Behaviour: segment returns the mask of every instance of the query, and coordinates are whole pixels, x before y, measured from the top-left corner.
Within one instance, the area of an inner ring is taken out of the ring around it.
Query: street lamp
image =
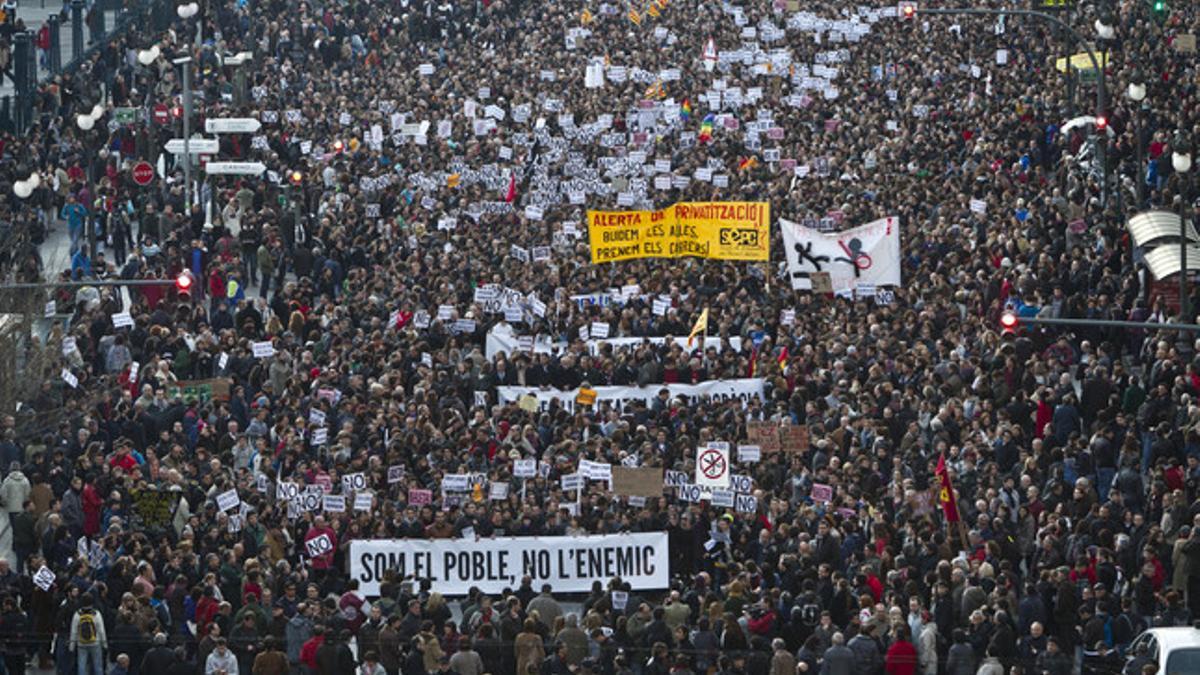
[[[1141,104],[1146,96],[1146,87],[1143,76],[1140,71],[1135,70],[1131,76],[1126,93],[1127,97],[1134,104],[1133,127],[1135,139],[1137,166],[1135,178],[1138,207],[1140,209],[1144,202],[1144,191],[1146,179],[1144,169],[1142,137],[1140,128]]]
[[[1181,131],[1176,133],[1172,143],[1172,166],[1179,175],[1181,185],[1179,190],[1180,200],[1179,212],[1180,222],[1180,253],[1181,257],[1179,286],[1180,294],[1180,320],[1185,322],[1189,312],[1188,277],[1188,262],[1187,255],[1188,243],[1186,221],[1186,205],[1189,198],[1188,179],[1187,174],[1192,165],[1192,151],[1191,140],[1185,132]]]

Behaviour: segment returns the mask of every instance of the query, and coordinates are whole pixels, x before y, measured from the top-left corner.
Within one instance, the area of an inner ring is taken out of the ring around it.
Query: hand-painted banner
[[[641,401],[647,405],[665,388],[672,399],[683,396],[690,406],[708,401],[739,400],[744,408],[753,397],[764,401],[764,380],[757,378],[706,381],[698,384],[653,384],[642,387],[626,386],[598,386],[589,390],[595,392],[597,406],[607,403],[619,411],[630,402]],[[546,410],[553,400],[566,410],[574,410],[580,389],[567,390],[543,389],[539,387],[501,386],[497,388],[500,404],[516,403],[522,396],[531,395],[537,399],[539,409]]]
[[[388,570],[394,571],[398,579],[408,578],[429,579],[433,587],[446,596],[466,595],[473,586],[488,594],[497,594],[518,584],[524,575],[532,576],[535,589],[548,582],[556,592],[581,593],[590,591],[593,581],[619,577],[635,590],[667,589],[669,578],[668,540],[665,532],[588,536],[471,538],[431,540],[392,539],[382,540],[355,540],[350,543],[350,575],[359,582],[361,591],[368,596],[378,596],[381,582]]]
[[[656,211],[588,211],[589,236],[593,264],[643,258],[673,258],[690,256],[723,260],[769,261],[769,202],[682,202]]]
[[[836,293],[852,291],[860,287],[899,286],[901,282],[901,265],[899,217],[887,217],[845,231],[825,233],[784,219],[779,220],[792,287],[796,290],[814,290],[814,275],[827,273],[832,292]]]

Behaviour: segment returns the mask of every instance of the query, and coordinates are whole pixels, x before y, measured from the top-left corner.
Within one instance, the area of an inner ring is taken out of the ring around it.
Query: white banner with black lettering
[[[552,341],[546,335],[524,336],[515,334],[509,326],[497,325],[487,332],[485,344],[485,356],[490,362],[497,353],[504,353],[511,358],[521,352],[556,354],[564,352],[570,345],[565,341]],[[607,344],[617,351],[634,348],[646,342],[656,346],[664,344],[668,338],[660,336],[651,337],[632,337],[597,339],[590,339],[585,342],[589,353],[594,356],[600,353],[601,344]],[[718,352],[724,351],[724,340],[720,337],[712,336],[703,339],[705,350],[714,349]],[[741,352],[742,339],[735,336],[729,338],[730,347],[735,351]],[[688,340],[686,336],[678,336],[671,339],[686,351],[691,351],[687,345]]]
[[[668,536],[664,532],[628,534],[569,537],[501,537],[486,539],[396,540],[353,540],[350,545],[350,572],[366,596],[378,596],[381,579],[388,570],[394,570],[398,578],[430,579],[433,588],[448,596],[466,595],[472,586],[487,594],[496,594],[517,586],[524,575],[532,576],[534,589],[548,582],[556,592],[580,593],[589,591],[594,580],[605,581],[618,576],[637,590],[667,589],[669,580]]]
[[[648,405],[665,388],[671,399],[682,396],[690,406],[713,400],[740,400],[744,407],[751,398],[764,399],[764,380],[759,377],[727,380],[715,380],[694,384],[654,384],[643,387],[621,386],[600,386],[592,388],[596,392],[597,406],[606,402],[619,410],[632,401],[642,401]],[[545,390],[536,387],[502,386],[497,388],[500,404],[515,403],[524,395],[534,395],[541,410],[547,409],[552,401],[556,401],[567,410],[573,410],[579,389],[567,390]]]
[[[789,274],[794,290],[812,290],[814,273],[828,273],[833,293],[851,291],[861,286],[901,286],[901,255],[899,217],[887,217],[842,232],[822,232],[785,219],[779,220],[784,242]]]

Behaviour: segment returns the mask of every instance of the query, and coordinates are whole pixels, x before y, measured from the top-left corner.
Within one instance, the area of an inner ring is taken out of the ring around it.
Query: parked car
[[[1134,639],[1130,646],[1130,653],[1137,653],[1139,647],[1145,644],[1147,656],[1159,666],[1158,675],[1188,675],[1200,673],[1200,629],[1193,627],[1165,627],[1148,629]]]

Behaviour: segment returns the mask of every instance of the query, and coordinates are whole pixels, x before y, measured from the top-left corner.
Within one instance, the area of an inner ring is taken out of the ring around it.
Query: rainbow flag
[[[698,137],[698,140],[702,143],[710,142],[712,139],[713,129],[715,121],[715,114],[710,112],[705,117],[702,121]]]
[[[684,122],[689,121],[692,113],[692,107],[688,99],[684,99],[680,107],[679,114],[680,119]]]

